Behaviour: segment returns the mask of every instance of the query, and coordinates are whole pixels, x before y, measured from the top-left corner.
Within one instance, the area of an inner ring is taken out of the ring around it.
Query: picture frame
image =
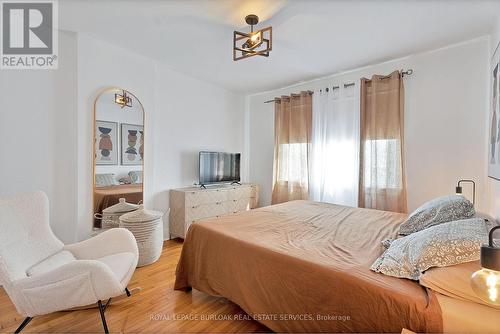
[[[493,179],[500,180],[500,52],[499,50],[500,42],[499,42],[492,57],[491,62],[490,75],[491,77],[490,82],[491,88],[490,100],[488,105],[490,109],[489,117],[488,158],[488,176]]]
[[[104,121],[100,120],[96,120],[95,124],[96,128],[95,133],[95,149],[94,147],[95,161],[96,165],[118,165],[119,148],[120,148],[118,140],[118,123],[114,122]]]
[[[121,165],[142,165],[144,156],[144,125],[139,125],[133,124],[121,123]]]

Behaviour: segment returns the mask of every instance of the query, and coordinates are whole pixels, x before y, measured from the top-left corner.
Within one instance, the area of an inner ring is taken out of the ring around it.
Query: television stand
[[[206,186],[203,184],[201,184],[199,185],[200,189],[206,189]]]
[[[231,181],[231,185],[232,185],[236,184],[241,186],[242,184],[241,183],[237,181],[233,181],[232,183]]]

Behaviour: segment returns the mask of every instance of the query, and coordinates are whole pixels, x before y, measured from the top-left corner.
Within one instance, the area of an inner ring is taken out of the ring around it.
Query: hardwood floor
[[[248,316],[235,304],[223,298],[213,297],[195,290],[188,293],[173,290],[176,267],[182,246],[182,241],[172,240],[164,242],[162,255],[159,261],[151,265],[137,269],[128,287],[141,287],[142,291],[130,298],[122,300],[110,305],[106,312],[107,321],[110,332],[135,333],[208,332],[270,332],[266,327],[253,320],[247,320]],[[71,332],[88,333],[103,332],[98,310],[94,309],[66,312],[60,312],[34,318],[22,332],[51,332],[66,333]],[[4,290],[0,287],[0,332],[13,332],[24,318],[18,314]]]

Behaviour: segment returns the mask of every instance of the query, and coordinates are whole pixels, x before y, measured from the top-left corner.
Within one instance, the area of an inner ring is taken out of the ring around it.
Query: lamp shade
[[[490,230],[489,237],[489,244],[481,246],[481,265],[482,269],[475,272],[471,277],[471,286],[473,290],[479,298],[486,302],[497,305],[500,305],[500,248],[494,247],[493,236],[493,232],[498,229],[500,229],[500,226],[496,226]]]
[[[491,303],[496,305],[500,305],[500,272],[483,268],[472,275],[471,280],[471,285],[473,290],[477,295],[481,299],[486,302]]]

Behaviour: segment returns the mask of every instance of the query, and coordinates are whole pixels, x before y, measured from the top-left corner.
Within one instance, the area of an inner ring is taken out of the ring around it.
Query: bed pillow
[[[439,197],[427,202],[410,214],[407,220],[400,225],[399,235],[408,235],[420,231],[429,227],[448,222],[472,217],[475,213],[473,204],[463,196],[459,195],[452,195]]]
[[[432,267],[443,267],[478,260],[480,256],[480,245],[488,242],[488,231],[485,220],[480,218],[470,218],[472,219],[459,220],[437,225],[401,238],[391,241],[389,248],[371,265],[371,270],[395,277],[419,280],[423,272]]]
[[[96,187],[103,187],[107,186],[118,185],[118,183],[115,179],[114,174],[96,174],[95,177],[95,181]]]
[[[480,299],[472,289],[470,281],[473,273],[481,268],[479,261],[474,261],[472,262],[464,263],[444,268],[432,268],[423,273],[420,279],[420,284],[436,292],[453,298],[486,305],[487,306],[498,308],[500,309],[500,305],[494,305]]]
[[[142,171],[130,171],[128,175],[129,175],[132,184],[141,184],[143,181],[143,176]]]

